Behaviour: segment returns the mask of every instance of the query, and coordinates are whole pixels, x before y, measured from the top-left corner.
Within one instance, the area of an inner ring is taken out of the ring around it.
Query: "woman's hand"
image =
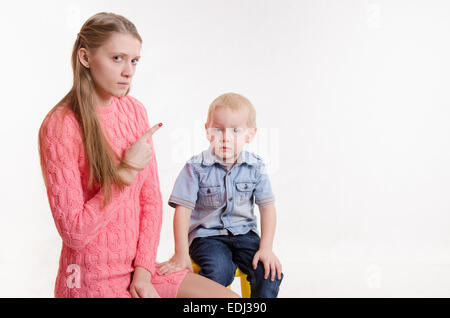
[[[138,139],[136,141],[131,147],[127,149],[123,157],[123,161],[137,170],[143,170],[152,159],[152,155],[151,148],[147,141],[162,125],[162,123],[158,123],[160,124],[155,125],[151,128]]]
[[[133,298],[161,298],[157,292],[151,282],[151,275],[149,271],[142,267],[138,266],[135,269],[132,282],[130,286],[130,292]]]
[[[175,253],[171,258],[169,261],[160,264],[157,270],[158,274],[162,275],[166,275],[175,272],[186,269],[186,268],[193,272],[193,269],[191,261],[189,255],[179,255]]]
[[[134,179],[137,175],[139,171],[133,169],[129,169],[121,165],[119,165],[118,170],[119,176],[120,174],[120,179],[129,185],[131,184]]]
[[[155,125],[144,134],[130,147],[126,150],[124,154],[121,162],[119,166],[119,173],[122,180],[128,184],[132,184],[131,183],[137,175],[140,170],[143,170],[152,159],[152,154],[151,147],[146,141],[163,125],[160,123]]]

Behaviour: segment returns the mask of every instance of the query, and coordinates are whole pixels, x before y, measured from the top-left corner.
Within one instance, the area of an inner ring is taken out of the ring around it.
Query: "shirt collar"
[[[216,156],[212,150],[212,149],[211,145],[208,149],[203,152],[203,157],[202,164],[205,165],[210,166],[216,163],[218,163],[222,165],[224,165],[223,161],[222,161]],[[247,151],[243,150],[242,150],[237,159],[236,162],[235,166],[242,165],[240,164],[245,163],[249,165],[256,165],[257,161],[251,153]]]

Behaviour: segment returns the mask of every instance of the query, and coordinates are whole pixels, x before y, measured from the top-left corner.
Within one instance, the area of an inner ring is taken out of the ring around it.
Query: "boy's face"
[[[233,110],[227,107],[216,108],[211,115],[210,123],[205,125],[207,133],[207,137],[210,142],[212,149],[216,156],[220,157],[226,163],[233,164],[241,152],[245,144],[252,141],[256,133],[256,128],[251,128],[247,127],[248,111],[245,109]]]

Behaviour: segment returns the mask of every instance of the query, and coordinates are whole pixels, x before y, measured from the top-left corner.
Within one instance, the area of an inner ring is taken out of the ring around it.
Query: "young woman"
[[[72,90],[46,115],[39,132],[39,151],[43,176],[54,221],[63,242],[55,288],[55,297],[235,297],[239,295],[212,281],[185,270],[165,276],[158,275],[156,270],[158,265],[155,261],[161,226],[162,202],[152,137],[162,124],[156,125],[150,128],[145,107],[136,99],[128,95],[139,57],[142,41],[133,23],[122,16],[110,13],[98,13],[86,21],[78,35],[72,54],[72,65],[74,76]]]

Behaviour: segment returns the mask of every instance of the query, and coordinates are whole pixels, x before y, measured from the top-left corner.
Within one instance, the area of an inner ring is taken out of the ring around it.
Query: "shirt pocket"
[[[221,203],[220,196],[221,198],[221,187],[219,186],[200,186],[199,189],[198,204],[205,207],[214,208],[220,207]]]
[[[236,199],[236,203],[239,205],[248,205],[252,204],[251,200],[252,198],[256,183],[252,182],[236,182],[236,196],[235,194]]]

